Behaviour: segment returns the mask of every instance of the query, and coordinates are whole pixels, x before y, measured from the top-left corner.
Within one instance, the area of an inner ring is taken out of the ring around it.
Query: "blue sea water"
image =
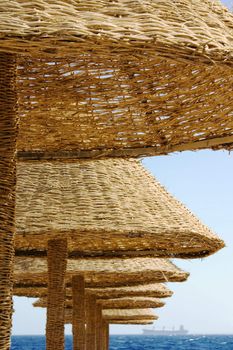
[[[132,335],[112,335],[110,338],[110,350],[233,350],[233,336],[220,335],[202,336],[194,335],[169,337],[163,336],[154,336]],[[12,341],[11,350],[45,350],[45,338],[42,336],[13,336]],[[72,336],[66,336],[66,350],[72,350]]]

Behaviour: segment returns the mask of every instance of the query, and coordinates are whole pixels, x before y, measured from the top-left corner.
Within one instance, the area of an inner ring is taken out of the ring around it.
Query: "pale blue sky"
[[[178,326],[183,323],[191,332],[200,333],[233,333],[233,227],[233,154],[221,151],[200,151],[196,152],[185,152],[171,155],[145,159],[143,163],[167,189],[195,213],[200,219],[217,233],[225,240],[227,247],[211,257],[201,260],[176,260],[176,264],[190,272],[191,276],[186,283],[172,283],[168,286],[174,291],[173,297],[168,299],[165,307],[154,311],[161,317],[154,325],[159,328],[164,326],[169,327]],[[33,299],[15,298],[14,306],[15,312],[13,320],[13,334],[44,334],[45,324],[45,310],[31,307]],[[133,333],[140,332],[143,327],[137,326],[111,326],[111,333]],[[224,4],[232,8],[232,1],[224,0]],[[67,327],[67,332],[70,333],[71,327]]]

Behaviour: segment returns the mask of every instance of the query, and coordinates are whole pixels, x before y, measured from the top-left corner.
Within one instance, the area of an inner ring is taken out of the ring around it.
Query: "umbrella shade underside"
[[[77,55],[73,58],[45,59],[20,58],[17,78],[20,124],[18,139],[18,159],[23,160],[62,159],[153,156],[178,151],[209,148],[216,149],[231,149],[233,144],[233,121],[231,88],[233,83],[232,67],[222,67],[214,64],[204,65],[197,62],[181,62],[174,59],[163,59],[147,54],[129,57],[123,53],[118,54],[110,53],[110,57],[104,58],[94,51],[87,55]]]

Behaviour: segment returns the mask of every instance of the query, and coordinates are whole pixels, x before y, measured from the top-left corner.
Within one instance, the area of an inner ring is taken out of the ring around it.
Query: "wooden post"
[[[109,334],[109,323],[106,323],[106,350],[109,350],[109,345],[110,341]]]
[[[109,324],[108,322],[103,320],[102,324],[102,328],[103,344],[103,350],[109,350]]]
[[[94,295],[88,295],[86,298],[86,350],[96,350],[96,299]]]
[[[46,350],[64,350],[64,332],[65,310],[65,277],[67,261],[67,239],[48,240],[48,290],[47,313],[46,336]]]
[[[16,166],[15,160],[18,117],[17,109],[16,82],[16,56],[11,54],[1,53],[0,56],[0,350],[10,350],[10,341],[12,318],[12,300],[13,278],[13,262],[14,256],[13,241],[15,230],[15,208]]]
[[[102,306],[101,304],[97,304],[96,311],[96,350],[103,350],[103,333],[102,335],[103,325],[102,310]]]
[[[72,285],[73,307],[73,325],[72,323],[73,331],[73,350],[85,350],[85,281],[83,276],[73,276],[72,281]]]

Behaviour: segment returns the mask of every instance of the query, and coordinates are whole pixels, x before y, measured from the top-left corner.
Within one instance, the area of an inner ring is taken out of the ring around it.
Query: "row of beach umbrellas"
[[[163,283],[185,281],[189,274],[179,269],[168,259],[177,258],[187,259],[207,257],[224,247],[224,242],[205,226],[181,203],[168,193],[156,179],[145,170],[138,157],[167,154],[177,151],[205,149],[232,149],[233,142],[232,85],[233,45],[233,15],[216,0],[149,0],[100,0],[32,0],[1,0],[0,5],[0,293],[0,350],[10,350],[12,295],[40,298],[34,306],[47,307],[46,350],[64,350],[64,323],[73,323],[73,350],[107,350],[109,345],[109,323],[149,323],[157,318],[149,309],[164,306],[163,298],[173,294]]]

